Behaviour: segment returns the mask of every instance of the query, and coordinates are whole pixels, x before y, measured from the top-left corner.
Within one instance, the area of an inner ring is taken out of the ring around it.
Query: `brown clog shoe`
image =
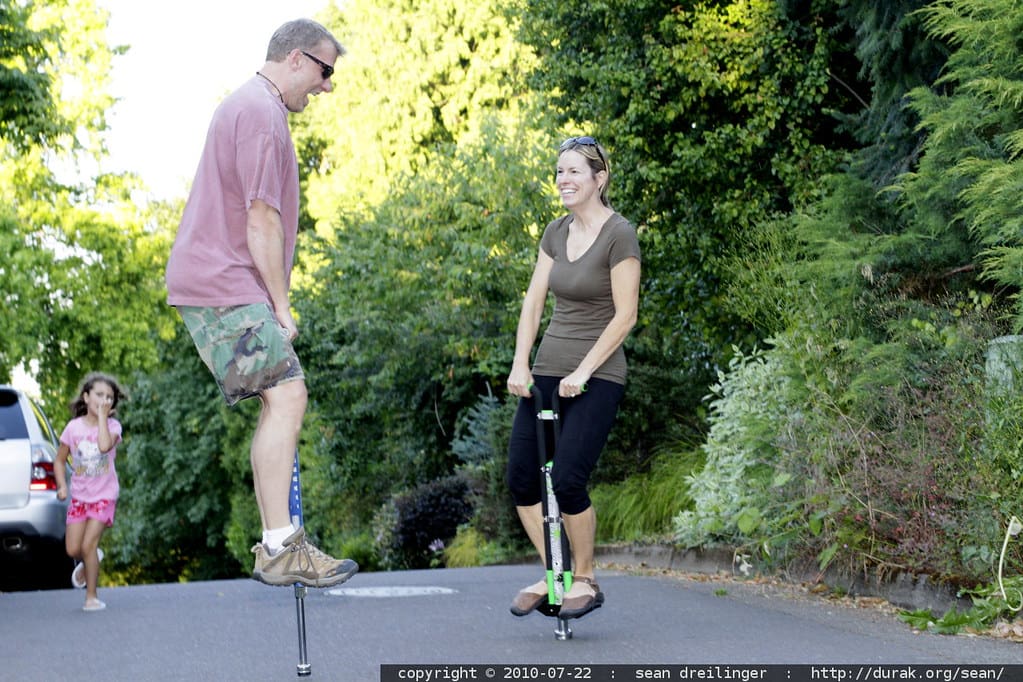
[[[567,595],[562,604],[559,614],[560,618],[568,619],[581,617],[601,606],[604,602],[604,595],[597,584],[592,578],[583,576],[574,576],[573,584],[568,594],[575,592],[583,593],[571,597]]]
[[[513,615],[518,616],[525,616],[532,612],[546,600],[548,595],[546,580],[542,580],[521,590],[516,596],[511,605],[510,610]]]

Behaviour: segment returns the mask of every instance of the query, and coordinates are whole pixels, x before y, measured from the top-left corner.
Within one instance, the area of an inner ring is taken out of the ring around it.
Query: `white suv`
[[[71,562],[64,549],[64,540],[67,502],[58,500],[53,468],[57,453],[58,439],[48,419],[39,406],[22,392],[10,386],[0,384],[0,589],[33,588],[67,586]]]

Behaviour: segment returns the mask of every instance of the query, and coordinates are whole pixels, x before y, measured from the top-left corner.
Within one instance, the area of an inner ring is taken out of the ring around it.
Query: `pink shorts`
[[[83,502],[72,498],[68,507],[66,520],[67,524],[81,523],[90,518],[103,522],[108,528],[112,527],[116,508],[116,500],[102,500],[95,502]]]

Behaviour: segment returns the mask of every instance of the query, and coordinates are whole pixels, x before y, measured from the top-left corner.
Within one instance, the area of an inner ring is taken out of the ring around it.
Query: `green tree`
[[[306,187],[310,220],[316,225],[301,256],[305,276],[294,299],[303,330],[298,345],[310,386],[310,421],[305,436],[315,451],[303,457],[319,466],[305,478],[310,518],[327,518],[328,547],[369,526],[374,513],[393,493],[450,473],[458,460],[449,451],[457,420],[508,368],[516,315],[542,227],[552,217],[553,193],[548,190],[552,159],[540,124],[530,125],[529,95],[519,75],[530,63],[530,53],[515,41],[515,31],[493,2],[470,4],[448,0],[432,0],[410,7],[407,2],[358,3],[324,19],[350,51],[338,67],[346,86],[321,102],[295,128],[297,146],[312,153]]]
[[[726,306],[768,337],[802,323],[807,315],[843,320],[842,333],[854,334],[865,307],[853,303],[873,281],[890,287],[942,288],[947,273],[972,251],[963,244],[961,230],[953,239],[931,240],[932,229],[917,231],[907,219],[896,193],[890,191],[893,182],[919,163],[925,135],[915,110],[906,106],[910,91],[936,79],[948,52],[942,42],[927,37],[922,14],[915,11],[925,4],[922,0],[878,4],[857,0],[841,3],[832,32],[841,43],[833,49],[828,73],[838,86],[851,94],[848,110],[836,113],[841,128],[858,142],[849,150],[843,168],[816,181],[822,198],[790,214],[758,222],[747,234],[744,250],[730,263]],[[807,3],[790,2],[790,11]]]
[[[33,144],[40,144],[53,139],[67,129],[67,122],[58,119],[57,108],[51,87],[51,79],[44,66],[49,60],[46,48],[47,34],[29,27],[31,8],[13,0],[1,0],[0,5],[0,138],[21,152]]]
[[[345,84],[294,122],[297,143],[312,173],[306,187],[309,212],[321,234],[327,236],[361,219],[392,194],[396,178],[429,170],[429,165],[443,161],[433,155],[468,134],[478,134],[482,112],[513,111],[526,92],[518,75],[531,67],[531,54],[517,43],[514,30],[493,0],[471,3],[458,0],[387,0],[346,4],[343,10],[332,6],[323,19],[349,51],[337,68]]]
[[[785,13],[777,2],[760,0],[719,3],[667,3],[650,0],[617,4],[562,0],[520,3],[524,40],[537,51],[540,61],[530,80],[536,90],[546,94],[559,121],[597,135],[612,151],[618,209],[643,226],[644,274],[640,328],[632,347],[641,357],[698,374],[703,385],[712,377],[712,367],[726,359],[731,342],[752,343],[752,330],[727,307],[722,296],[729,258],[756,221],[814,199],[817,189],[812,179],[832,168],[847,140],[831,132],[826,111],[845,109],[848,93],[832,89],[828,74],[832,43],[827,16],[817,11],[793,17]]]
[[[447,163],[394,184],[392,199],[380,205],[370,220],[346,226],[324,250],[315,292],[305,292],[295,300],[305,330],[300,338],[300,354],[308,371],[316,430],[309,440],[329,455],[332,499],[353,500],[353,505],[322,504],[322,511],[338,519],[333,528],[364,524],[391,492],[450,473],[457,460],[449,450],[457,421],[491,385],[499,385],[510,364],[517,310],[535,257],[539,232],[551,213],[552,193],[547,191],[549,166],[536,166],[546,139],[524,127],[509,131],[489,127],[480,139],[447,148]]]
[[[8,331],[0,343],[0,375],[7,376],[19,363],[35,369],[51,414],[61,414],[83,373],[97,368],[123,375],[156,365],[155,338],[170,333],[171,313],[162,302],[162,262],[168,239],[160,206],[140,212],[130,194],[139,187],[132,176],[86,175],[103,158],[106,113],[114,102],[108,91],[111,58],[122,49],[109,47],[105,40],[106,15],[89,0],[61,0],[45,3],[4,3],[2,10],[9,22],[0,56],[0,76],[13,100],[25,102],[21,108],[4,96],[0,141],[6,152],[0,162],[0,222],[7,261],[0,271],[5,296],[0,311]]]
[[[857,174],[869,179],[876,191],[886,186],[917,163],[923,133],[916,128],[919,120],[913,111],[906,106],[907,94],[914,88],[933,83],[938,76],[947,56],[947,48],[942,42],[928,38],[919,9],[928,4],[927,0],[901,0],[879,3],[868,0],[846,0],[838,5],[835,35],[840,44],[833,55],[829,69],[832,80],[851,94],[848,109],[837,113],[843,127],[858,143],[851,166]]]
[[[954,46],[945,70],[933,87],[913,90],[911,107],[921,117],[921,128],[928,133],[919,167],[903,177],[896,188],[901,202],[910,211],[910,234],[920,242],[936,243],[947,255],[940,264],[951,274],[963,274],[979,268],[983,277],[998,287],[1007,287],[1016,302],[1015,329],[1023,329],[1023,306],[1018,296],[1021,284],[1023,205],[1015,188],[1023,177],[1023,117],[1018,106],[1023,97],[1017,27],[1023,22],[1023,13],[1015,3],[996,0],[937,2],[922,12],[931,33]]]

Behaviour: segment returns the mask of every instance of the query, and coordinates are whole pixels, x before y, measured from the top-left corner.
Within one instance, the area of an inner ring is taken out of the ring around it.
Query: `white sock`
[[[287,526],[275,529],[264,529],[263,534],[263,543],[267,548],[272,556],[282,549],[284,540],[296,531],[290,524]]]

